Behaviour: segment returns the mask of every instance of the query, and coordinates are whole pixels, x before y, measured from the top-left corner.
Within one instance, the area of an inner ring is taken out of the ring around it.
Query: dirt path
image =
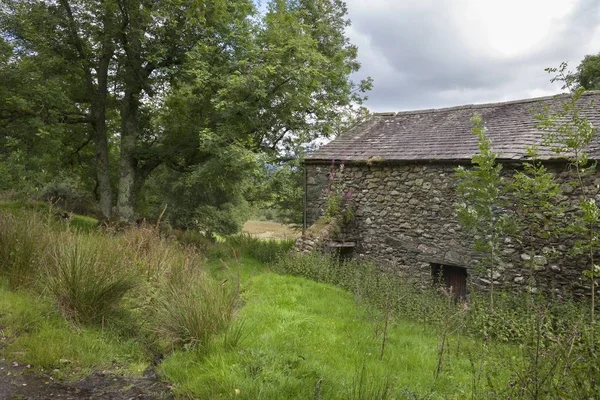
[[[45,374],[33,373],[29,367],[25,366],[0,358],[0,400],[9,399],[30,399],[34,400],[51,399],[79,400],[96,399],[126,400],[135,399],[173,399],[167,385],[153,378],[129,378],[105,373],[97,372],[81,380],[70,383],[57,382],[49,375]]]

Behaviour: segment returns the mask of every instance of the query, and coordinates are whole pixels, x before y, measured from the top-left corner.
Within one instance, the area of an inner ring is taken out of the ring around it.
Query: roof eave
[[[338,159],[304,159],[303,164],[325,165],[329,165],[333,163],[339,164],[342,163],[348,165],[379,165],[402,164],[471,164],[472,160],[469,158],[460,158],[458,159],[388,159],[384,160],[352,159],[348,160]],[[518,163],[523,163],[531,160],[520,158],[497,158],[496,161],[503,164]],[[568,159],[562,158],[551,158],[549,159],[540,159],[541,162],[554,164],[569,163]],[[590,158],[590,161],[600,161],[595,159]]]

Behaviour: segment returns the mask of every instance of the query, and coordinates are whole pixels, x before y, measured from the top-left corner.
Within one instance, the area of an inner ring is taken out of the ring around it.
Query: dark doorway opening
[[[356,243],[354,242],[329,242],[328,246],[339,261],[340,262],[344,262],[352,260]]]
[[[468,276],[466,268],[441,264],[431,264],[432,276],[434,285],[438,286],[440,285],[444,286],[447,290],[453,294],[456,299],[464,299],[467,294],[467,276]]]

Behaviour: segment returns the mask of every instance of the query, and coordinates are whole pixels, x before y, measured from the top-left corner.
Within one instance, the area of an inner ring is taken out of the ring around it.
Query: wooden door
[[[456,299],[462,299],[466,297],[467,291],[467,269],[455,266],[436,264],[432,264],[432,273],[434,281],[434,284],[443,284],[445,288],[453,293]]]

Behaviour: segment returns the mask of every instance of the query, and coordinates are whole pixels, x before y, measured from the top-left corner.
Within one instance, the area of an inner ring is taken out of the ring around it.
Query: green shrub
[[[69,178],[58,178],[43,187],[37,196],[39,200],[46,203],[50,202],[63,209],[73,213],[87,215],[94,215],[98,214],[96,202],[93,197],[80,181]]]
[[[135,277],[127,268],[122,254],[114,251],[114,243],[108,238],[101,235],[74,237],[65,234],[62,238],[58,237],[55,242],[51,261],[48,267],[46,283],[49,291],[55,299],[60,310],[66,317],[78,323],[86,325],[99,325],[104,323],[106,319],[116,313],[121,300],[127,292],[135,286]]]
[[[47,230],[43,224],[41,215],[35,213],[17,214],[19,215],[5,214],[0,214],[0,273],[6,277],[12,288],[30,285],[40,276],[39,266],[45,252],[50,239],[47,234]]]
[[[155,329],[162,337],[168,339],[174,347],[193,347],[206,348],[212,337],[228,329],[238,305],[239,301],[239,284],[225,281],[220,284],[204,273],[183,269],[175,271],[159,297],[154,312]]]

